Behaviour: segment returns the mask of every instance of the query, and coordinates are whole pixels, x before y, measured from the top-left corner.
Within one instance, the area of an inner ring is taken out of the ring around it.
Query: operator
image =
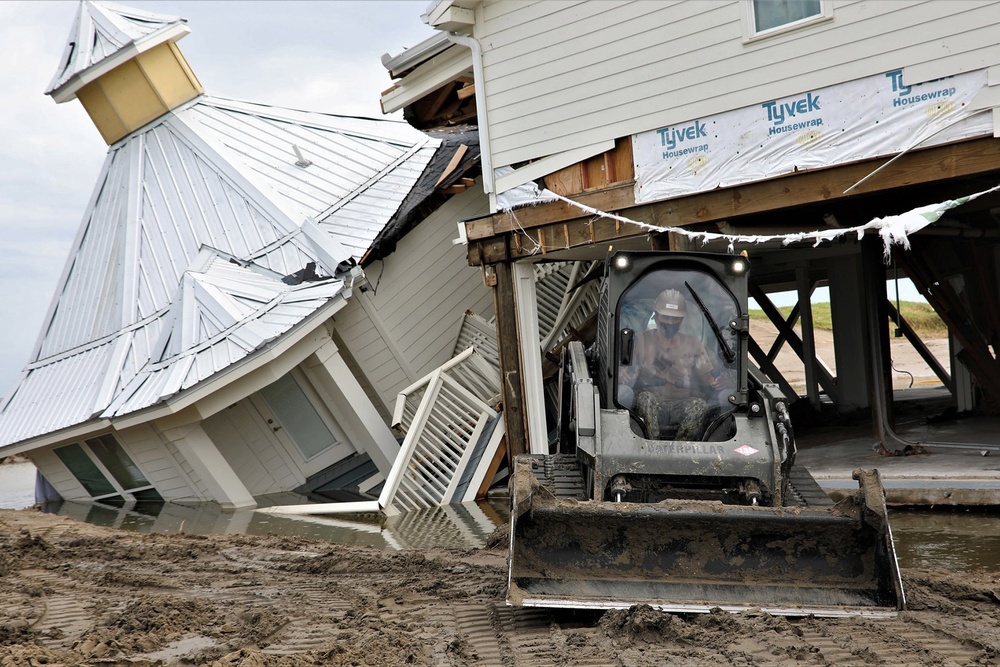
[[[644,330],[636,335],[634,355],[630,366],[623,367],[622,382],[631,386],[635,396],[636,411],[646,422],[647,433],[650,439],[660,439],[660,432],[672,425],[678,425],[675,440],[695,440],[701,438],[707,424],[711,404],[704,398],[724,388],[726,381],[723,374],[715,373],[707,351],[699,338],[679,332],[686,310],[686,300],[680,292],[674,289],[668,289],[661,292],[655,301],[653,317],[657,328]]]

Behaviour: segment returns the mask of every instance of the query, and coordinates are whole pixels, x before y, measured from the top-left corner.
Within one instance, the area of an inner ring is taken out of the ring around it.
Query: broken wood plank
[[[474,84],[468,84],[463,87],[457,90],[456,94],[459,100],[464,100],[471,97],[475,95],[476,90]]]
[[[458,166],[468,150],[468,146],[465,144],[461,144],[451,158],[435,184],[435,187],[439,186],[444,180],[453,173]]]
[[[502,464],[507,458],[507,438],[505,434],[501,438],[500,442],[485,476],[476,493],[476,500],[481,500],[486,498],[488,491],[494,480]]]

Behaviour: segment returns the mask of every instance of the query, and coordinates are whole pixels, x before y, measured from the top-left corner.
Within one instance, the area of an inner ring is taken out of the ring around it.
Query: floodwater
[[[890,526],[893,534],[899,564],[904,567],[939,567],[957,571],[976,569],[1000,572],[1000,512],[995,508],[990,510],[938,509],[932,511],[903,509],[889,511]]]
[[[0,465],[0,508],[7,509],[21,509],[32,506],[34,502],[34,487],[36,470],[33,464],[25,462]]]
[[[493,530],[509,519],[505,500],[442,507],[385,517],[281,516],[250,510],[224,512],[214,503],[187,505],[169,503],[120,509],[93,504],[66,502],[47,505],[43,510],[95,524],[142,532],[205,534],[239,533],[288,535],[392,550],[440,548],[472,549],[482,547]],[[979,569],[1000,573],[1000,511],[891,509],[889,515],[900,567],[944,568],[957,571]],[[35,469],[31,463],[0,465],[0,509],[21,509],[33,506]]]

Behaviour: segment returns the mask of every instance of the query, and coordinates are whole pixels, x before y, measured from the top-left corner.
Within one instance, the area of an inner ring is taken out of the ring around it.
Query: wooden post
[[[829,284],[830,304],[833,329],[838,391],[842,400],[837,405],[842,410],[869,408],[871,395],[871,357],[861,253],[841,257],[828,265],[827,274]]]
[[[801,266],[795,269],[802,336],[802,359],[804,363],[806,389],[808,399],[814,410],[818,411],[820,407],[820,400],[816,377],[816,356],[811,304],[812,284],[808,275],[808,268]]]
[[[498,262],[494,267],[496,282],[494,289],[494,299],[501,380],[501,392],[506,433],[508,462],[512,465],[513,457],[526,451],[526,427],[524,415],[520,351],[514,290],[512,265],[508,262]]]
[[[875,435],[881,436],[883,426],[895,431],[890,343],[887,323],[888,319],[887,308],[886,271],[883,262],[883,252],[881,238],[872,235],[864,237],[861,242],[866,307],[868,312],[867,325],[872,343],[871,353],[873,361],[873,380],[871,388],[873,409],[881,408],[884,412],[884,424],[880,424],[877,413],[873,415]]]

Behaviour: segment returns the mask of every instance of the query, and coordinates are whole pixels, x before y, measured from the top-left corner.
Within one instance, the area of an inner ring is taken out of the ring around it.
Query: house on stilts
[[[401,109],[414,127],[434,127],[454,116],[474,117],[480,133],[483,192],[491,212],[460,225],[469,263],[481,268],[494,294],[508,446],[515,452],[547,453],[554,442],[550,390],[554,371],[544,332],[538,330],[540,268],[554,262],[601,262],[611,249],[746,251],[751,259],[751,295],[779,333],[773,344],[750,341],[753,360],[786,394],[798,396],[802,414],[872,414],[876,443],[884,454],[904,450],[909,443],[896,433],[889,334],[894,328],[924,359],[955,413],[995,413],[1000,402],[1000,370],[995,339],[1000,327],[1000,217],[999,46],[1000,2],[887,3],[870,0],[728,0],[717,2],[526,2],[507,0],[438,0],[422,16],[440,34],[384,63],[397,80],[381,99],[386,113]],[[907,278],[947,325],[951,351],[944,360],[933,356],[888,297],[895,280]],[[835,359],[822,360],[816,351],[810,296],[819,288],[829,288]],[[780,350],[791,348],[803,366],[805,382],[794,388],[773,363]],[[781,313],[772,300],[777,292],[794,295],[792,312]]]

